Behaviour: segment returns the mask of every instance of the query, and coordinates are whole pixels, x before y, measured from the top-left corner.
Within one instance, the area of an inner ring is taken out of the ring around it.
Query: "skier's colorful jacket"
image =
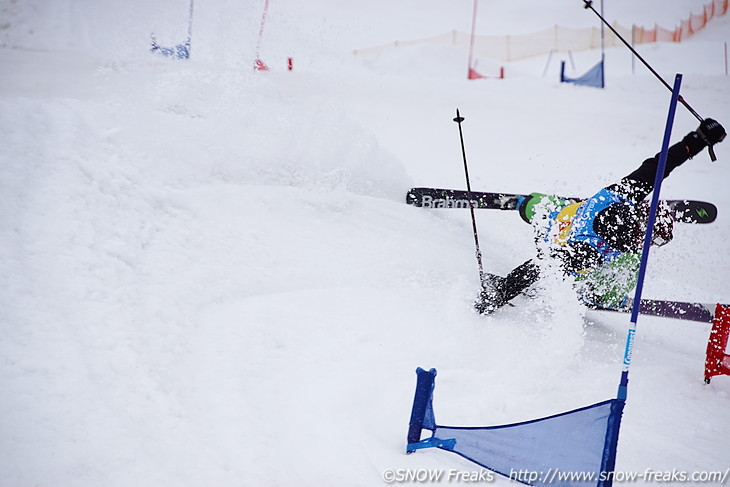
[[[549,253],[554,254],[560,250],[569,250],[571,246],[587,245],[599,255],[598,265],[579,268],[565,273],[574,276],[580,284],[579,288],[584,299],[594,304],[605,306],[620,306],[626,303],[628,294],[636,284],[638,265],[641,257],[636,254],[621,252],[610,247],[606,241],[594,231],[593,223],[598,213],[613,204],[632,204],[625,196],[608,188],[604,188],[586,201],[572,204],[556,197],[534,192],[521,214],[536,227],[538,245],[546,247]],[[569,251],[561,255],[572,255]]]

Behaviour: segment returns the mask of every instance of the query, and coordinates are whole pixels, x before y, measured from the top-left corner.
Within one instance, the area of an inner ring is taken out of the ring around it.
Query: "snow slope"
[[[380,485],[386,469],[479,469],[441,450],[403,455],[416,366],[439,368],[434,408],[441,423],[470,425],[498,424],[548,415],[611,398],[618,382],[628,317],[587,312],[574,303],[570,289],[557,281],[537,297],[485,318],[471,311],[478,280],[468,213],[408,208],[403,197],[411,185],[465,186],[454,112],[461,110],[473,189],[517,192],[548,191],[587,194],[623,176],[660,147],[670,93],[618,48],[607,52],[607,89],[599,90],[558,84],[558,60],[533,59],[507,65],[507,80],[465,81],[466,52],[444,47],[408,48],[365,59],[350,54],[356,48],[470,28],[472,1],[271,1],[261,53],[272,72],[251,71],[264,2],[196,2],[191,60],[173,61],[148,53],[150,32],[165,46],[183,42],[187,31],[187,1],[1,1],[0,180],[0,384],[0,486]],[[707,387],[701,380],[709,325],[641,317],[619,446],[617,470],[727,470],[729,377],[718,377]],[[730,216],[728,146],[719,145],[715,164],[703,153],[665,182],[663,196],[713,200],[721,211],[714,225],[676,228],[674,243],[652,252],[645,297],[728,302]],[[721,57],[729,19],[722,17],[684,45],[643,45],[641,51],[668,78],[684,73],[683,95],[699,113],[730,125],[730,88]],[[479,21],[484,33],[522,33],[553,25],[592,26],[596,20],[576,2],[563,0],[538,5],[527,19],[509,2],[482,3]],[[531,232],[513,213],[479,212],[478,223],[486,268],[502,274],[534,255]],[[671,2],[614,0],[605,15],[627,23],[670,25],[702,4],[694,0]],[[696,119],[679,109],[674,140],[698,125]],[[591,67],[600,53],[574,53],[577,73]],[[288,56],[294,57],[295,71],[284,70]]]

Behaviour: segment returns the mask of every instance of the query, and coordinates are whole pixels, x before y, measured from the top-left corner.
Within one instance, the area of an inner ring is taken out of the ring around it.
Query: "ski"
[[[707,323],[713,323],[715,312],[716,304],[706,303],[685,302],[666,300],[641,299],[639,313],[643,315],[660,317]],[[633,310],[631,306],[623,308],[604,308],[591,306],[590,309],[597,311],[606,311],[630,313]]]
[[[530,195],[471,191],[471,201],[468,192],[463,190],[418,187],[410,189],[406,195],[406,203],[414,206],[428,208],[467,208],[472,207],[481,209],[517,210],[521,201]],[[671,199],[662,201],[670,206],[675,222],[705,224],[715,221],[717,214],[717,207],[712,203],[694,200],[687,200]],[[569,203],[575,203],[584,200],[585,198],[559,196]]]

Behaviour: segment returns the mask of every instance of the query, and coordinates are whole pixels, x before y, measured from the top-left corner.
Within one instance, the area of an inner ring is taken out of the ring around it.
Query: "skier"
[[[564,275],[574,277],[579,298],[590,307],[615,308],[626,306],[629,299],[627,295],[636,284],[642,244],[650,206],[644,201],[653,189],[659,158],[658,154],[647,159],[634,171],[616,183],[602,189],[584,202],[574,203],[549,195],[533,193],[521,202],[519,208],[521,217],[536,228],[537,259],[531,259],[514,269],[505,277],[485,273],[480,296],[474,306],[480,314],[491,314],[538,281],[543,268],[556,264]],[[704,119],[697,129],[669,148],[663,178],[667,177],[673,170],[702,151],[706,147],[721,142],[726,136],[726,130],[714,119]],[[673,220],[667,209],[660,206],[653,231],[652,245],[661,246],[672,240]]]

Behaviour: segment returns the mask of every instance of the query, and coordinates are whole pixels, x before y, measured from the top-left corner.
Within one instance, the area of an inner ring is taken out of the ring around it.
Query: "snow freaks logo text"
[[[478,207],[478,200],[458,199],[448,197],[444,198],[437,198],[427,195],[423,195],[421,201],[421,206],[425,208],[468,208],[471,206]]]
[[[382,478],[387,484],[398,483],[437,483],[441,482],[448,483],[490,483],[495,481],[496,473],[484,469],[469,471],[465,471],[454,469],[407,469],[386,469],[382,474]]]

